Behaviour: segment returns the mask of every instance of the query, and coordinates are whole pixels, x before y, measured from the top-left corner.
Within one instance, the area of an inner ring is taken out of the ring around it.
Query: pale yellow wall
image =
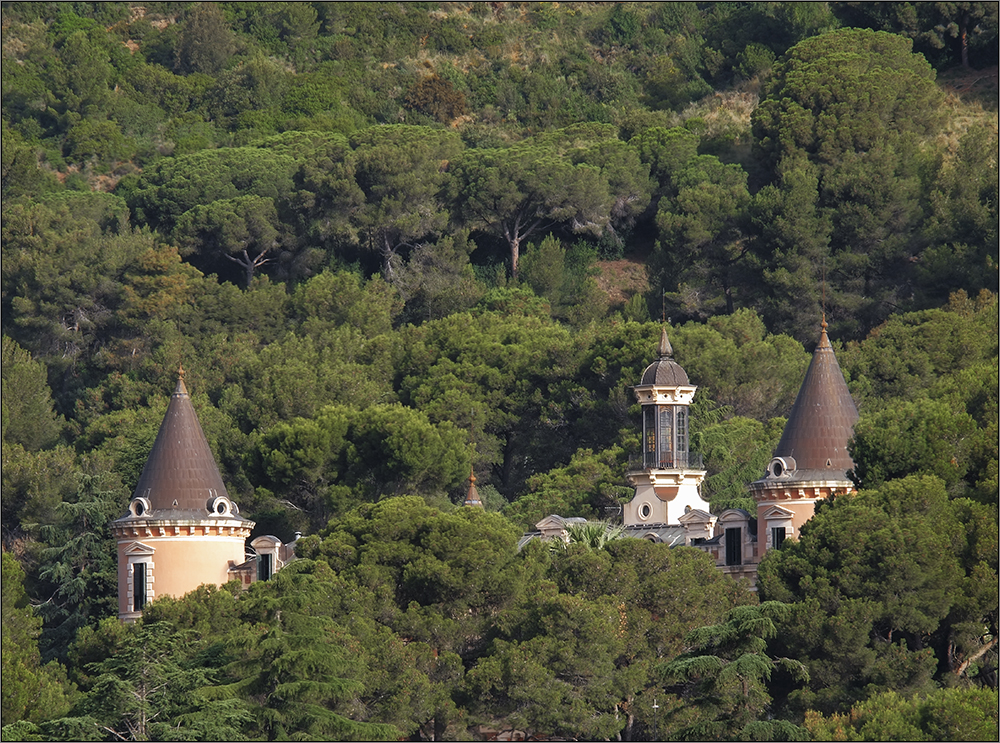
[[[758,504],[757,542],[758,560],[763,558],[766,549],[768,524],[762,516],[764,511],[774,505],[778,505],[794,514],[791,517],[793,533],[787,536],[794,539],[798,539],[800,528],[815,514],[815,503],[821,499],[812,498],[805,500],[780,500],[764,502]]]
[[[119,611],[121,615],[133,613],[128,597],[128,560],[126,549],[135,542],[140,542],[155,550],[151,558],[153,566],[151,572],[153,597],[165,596],[181,597],[203,584],[222,585],[230,579],[229,568],[245,561],[245,540],[243,536],[180,536],[131,538],[120,539],[118,543],[119,575]]]
[[[793,490],[776,489],[772,491],[762,490],[753,494],[758,502],[758,549],[759,559],[762,559],[765,551],[767,522],[761,517],[766,508],[776,505],[793,513],[792,524],[794,532],[790,537],[798,540],[801,527],[814,516],[817,503],[827,498],[833,492],[844,494],[853,492],[853,488],[848,484],[837,483],[835,486],[825,483],[823,485]]]

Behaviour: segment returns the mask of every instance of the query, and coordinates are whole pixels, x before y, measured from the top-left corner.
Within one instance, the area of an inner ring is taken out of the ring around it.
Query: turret
[[[699,487],[705,476],[700,456],[689,451],[689,406],[698,387],[691,384],[685,371],[673,358],[673,351],[665,327],[661,331],[658,359],[648,366],[642,374],[640,384],[634,387],[635,396],[642,409],[642,454],[630,464],[627,480],[637,490],[634,499],[625,506],[623,516],[625,525],[655,523],[678,524],[680,516],[692,509],[708,510],[708,504],[700,498]]]
[[[118,543],[119,579],[119,618],[130,622],[139,616],[145,603],[160,595],[179,597],[204,584],[222,585],[235,576],[231,569],[245,562],[246,542],[255,523],[240,516],[238,506],[228,496],[217,466],[188,394],[182,367],[174,393],[126,513],[111,524]]]
[[[819,341],[778,445],[763,477],[750,485],[751,494],[758,504],[758,551],[761,558],[767,549],[778,547],[784,538],[796,536],[802,525],[813,515],[816,503],[832,494],[845,493],[853,490],[853,483],[847,475],[854,465],[847,448],[858,414],[826,332],[827,325],[824,319]]]

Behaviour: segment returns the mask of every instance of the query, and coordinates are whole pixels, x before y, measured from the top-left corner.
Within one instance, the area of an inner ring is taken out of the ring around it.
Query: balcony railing
[[[632,455],[629,459],[628,472],[639,472],[659,469],[704,470],[702,453],[697,452],[675,453],[660,454],[652,453],[645,455]]]

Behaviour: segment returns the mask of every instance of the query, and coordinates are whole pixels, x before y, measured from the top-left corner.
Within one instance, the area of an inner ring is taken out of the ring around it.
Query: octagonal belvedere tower
[[[238,506],[229,498],[207,440],[200,425],[185,386],[182,367],[166,413],[126,513],[111,524],[118,546],[118,584],[119,618],[130,622],[139,617],[143,606],[157,596],[167,595],[180,597],[203,584],[221,585],[238,575],[234,569],[246,563],[246,542],[255,523],[240,516]]]
[[[636,491],[632,501],[624,506],[623,521],[626,526],[662,524],[676,525],[685,513],[694,510],[708,511],[708,505],[700,496],[699,488],[705,477],[700,455],[689,452],[689,406],[698,387],[691,384],[685,371],[673,358],[673,351],[664,326],[659,346],[659,358],[646,368],[639,384],[634,387],[635,396],[642,408],[642,454],[631,461],[626,477]]]

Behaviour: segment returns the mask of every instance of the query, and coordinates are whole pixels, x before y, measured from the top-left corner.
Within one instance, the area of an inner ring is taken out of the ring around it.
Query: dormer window
[[[797,465],[793,457],[774,457],[768,467],[768,471],[771,476],[776,477],[781,477],[795,471]]]
[[[208,508],[210,516],[217,517],[227,517],[233,515],[236,506],[227,498],[223,496],[219,496],[209,500]]]
[[[739,526],[734,528],[726,528],[724,533],[725,543],[725,564],[728,566],[741,565],[743,561],[742,556],[742,530]]]
[[[132,500],[129,505],[129,512],[132,517],[142,517],[147,514],[151,509],[149,501],[144,497],[137,497]]]

